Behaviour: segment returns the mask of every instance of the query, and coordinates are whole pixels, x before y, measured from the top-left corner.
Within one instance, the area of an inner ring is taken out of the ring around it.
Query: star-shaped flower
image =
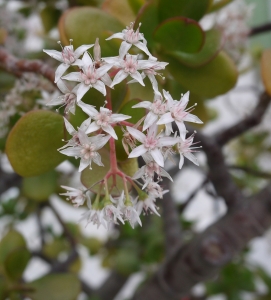
[[[105,40],[109,40],[113,38],[118,38],[123,40],[119,52],[120,59],[121,57],[122,59],[132,46],[133,45],[134,45],[148,55],[150,59],[155,60],[157,60],[149,51],[146,45],[147,43],[146,39],[145,39],[143,34],[139,32],[139,29],[141,25],[141,23],[140,23],[138,28],[135,32],[133,28],[134,26],[134,22],[131,22],[129,27],[128,25],[121,33],[119,33],[114,34]]]
[[[78,137],[80,144],[77,144],[79,145],[73,147],[69,147],[58,151],[61,153],[68,156],[72,156],[76,158],[80,157],[81,159],[79,168],[79,172],[82,172],[85,168],[89,166],[91,170],[91,165],[92,161],[96,163],[96,164],[100,166],[104,166],[102,162],[101,161],[101,157],[97,150],[101,149],[108,141],[110,139],[110,135],[108,135],[104,136],[103,134],[99,134],[95,136],[91,137],[88,137],[86,133],[83,131],[79,129],[78,132]]]
[[[64,47],[60,46],[62,47],[62,51],[50,50],[46,50],[44,49],[43,51],[53,58],[61,62],[61,63],[57,69],[55,75],[55,82],[57,82],[69,67],[69,66],[74,65],[79,65],[81,64],[81,60],[79,58],[83,53],[89,49],[94,46],[94,44],[88,45],[83,45],[79,47],[74,51],[73,46],[72,44],[69,45]],[[72,42],[72,40],[69,41]],[[60,42],[59,43],[61,46]]]
[[[89,133],[94,132],[100,129],[110,134],[114,139],[118,139],[118,138],[111,124],[114,124],[125,120],[131,118],[130,116],[122,114],[113,114],[112,111],[104,107],[100,107],[100,112],[96,110],[94,106],[89,105],[82,102],[81,102],[77,105],[80,106],[84,112],[90,116],[94,121],[90,125],[86,131],[86,133]]]
[[[93,87],[104,95],[106,95],[106,91],[105,84],[111,86],[111,80],[107,73],[111,69],[112,65],[108,64],[105,64],[96,69],[95,64],[87,52],[85,52],[82,59],[82,63],[80,66],[82,70],[81,72],[73,72],[61,78],[66,80],[80,82],[77,92],[77,101],[79,102],[88,90]]]
[[[67,200],[71,200],[75,207],[78,207],[84,204],[85,200],[90,199],[90,196],[88,190],[78,189],[66,186],[61,186],[62,188],[67,190],[67,192],[65,193],[61,193],[60,195],[66,196],[68,197]]]

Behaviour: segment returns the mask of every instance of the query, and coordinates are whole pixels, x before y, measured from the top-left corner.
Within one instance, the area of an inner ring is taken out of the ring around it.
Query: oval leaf
[[[100,43],[102,52],[102,56],[114,56],[118,55],[119,47],[120,43],[116,43],[116,40],[114,39],[106,41],[101,37],[108,37],[114,33],[120,32],[124,29],[122,24],[118,20],[99,9],[92,7],[78,7],[67,10],[62,16],[59,22],[59,28],[61,40],[66,44],[69,44],[69,39],[73,39],[73,44],[75,48],[76,48],[84,44],[94,44],[97,37],[100,37]]]
[[[213,98],[217,96],[225,93],[234,87],[236,83],[238,77],[238,73],[235,65],[228,55],[221,51],[211,62],[201,67],[197,68],[190,68],[182,64],[175,59],[168,55],[163,55],[162,59],[169,62],[168,69],[173,76],[176,81],[180,83],[183,87],[201,97],[206,98]]]
[[[179,51],[168,51],[167,53],[178,60],[180,62],[186,66],[192,67],[199,67],[204,65],[208,63],[217,56],[222,47],[221,36],[221,32],[215,29],[211,29],[205,33],[206,37],[205,42],[202,48],[198,53],[192,54]]]
[[[63,118],[57,114],[49,111],[35,110],[37,111],[32,111],[26,114],[15,124],[8,137],[6,145],[6,152],[13,169],[20,175],[26,177],[39,175],[48,171],[55,167],[65,159],[65,156],[61,154],[56,150],[63,145],[62,141],[64,134],[64,125]]]
[[[161,44],[163,48],[167,50],[169,49],[173,51],[180,51],[190,53],[194,53],[199,51],[204,43],[205,35],[202,29],[199,24],[195,21],[184,17],[178,17],[170,19],[165,21],[160,25],[159,25],[154,34],[154,39]]]
[[[34,281],[26,286],[30,287],[28,288],[34,289],[34,292],[29,293],[29,297],[33,300],[75,300],[79,294],[81,289],[81,285],[78,277],[74,274],[51,274]]]
[[[271,96],[271,63],[270,65],[271,59],[271,49],[268,49],[264,51],[261,58],[261,75],[263,82],[265,88],[267,93]]]

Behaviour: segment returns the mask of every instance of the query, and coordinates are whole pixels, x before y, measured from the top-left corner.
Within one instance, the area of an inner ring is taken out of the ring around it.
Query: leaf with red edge
[[[165,21],[157,27],[154,36],[155,41],[160,43],[167,52],[170,48],[171,51],[180,51],[188,53],[194,53],[199,51],[203,45],[205,38],[205,33],[197,22],[193,20],[183,17],[176,17]]]

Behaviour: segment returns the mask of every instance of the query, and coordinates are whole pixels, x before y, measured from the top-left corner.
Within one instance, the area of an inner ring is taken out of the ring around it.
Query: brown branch
[[[267,23],[265,24],[251,28],[250,33],[249,31],[249,36],[253,36],[258,34],[265,33],[269,31],[271,31],[271,23]]]
[[[229,128],[220,133],[216,134],[215,138],[217,142],[220,146],[224,145],[231,140],[236,137],[242,134],[251,128],[259,124],[261,121],[270,103],[271,98],[265,91],[260,97],[258,105],[256,106],[254,110],[248,117]]]
[[[51,67],[39,60],[33,60],[19,59],[14,56],[10,54],[2,47],[0,47],[0,67],[7,71],[8,72],[18,77],[20,77],[21,76],[23,72],[31,72],[42,75],[43,76],[53,83],[54,83],[55,75],[55,71]]]
[[[209,227],[202,233],[197,236],[189,243],[183,247],[180,247],[164,264],[149,282],[140,290],[134,295],[133,300],[147,300],[151,299],[162,300],[175,300],[188,295],[190,290],[196,283],[205,281],[212,278],[217,275],[221,267],[234,258],[247,244],[253,238],[262,235],[271,225],[271,185],[269,184],[265,189],[255,196],[243,203],[237,210],[232,211],[215,223]]]

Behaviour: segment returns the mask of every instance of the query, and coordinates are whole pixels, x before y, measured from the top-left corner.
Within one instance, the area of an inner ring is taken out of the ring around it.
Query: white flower
[[[92,161],[96,163],[97,165],[102,166],[104,165],[101,161],[101,157],[97,150],[101,149],[108,141],[111,137],[109,135],[103,136],[105,135],[101,134],[91,137],[88,137],[86,133],[83,131],[79,129],[78,132],[78,138],[80,143],[76,146],[67,148],[59,151],[61,153],[68,156],[72,156],[76,158],[79,157],[81,158],[79,169],[79,172],[82,172],[88,165],[91,170],[91,165]]]
[[[81,64],[81,60],[79,60],[79,57],[87,50],[94,46],[94,44],[88,45],[83,45],[79,47],[74,51],[72,43],[68,46],[62,47],[62,51],[61,52],[54,50],[42,50],[46,53],[53,58],[61,62],[63,64],[60,64],[56,71],[55,78],[55,82],[57,82],[69,67],[69,66],[74,65],[79,65]],[[69,41],[72,42],[72,40]],[[61,46],[60,42],[59,43]]]
[[[131,47],[133,45],[134,45],[141,50],[147,54],[152,60],[156,60],[149,51],[146,45],[147,43],[146,39],[145,39],[143,34],[138,31],[141,25],[140,23],[138,28],[135,32],[133,28],[134,26],[134,22],[129,23],[131,24],[125,28],[121,33],[118,33],[114,34],[105,40],[109,40],[113,38],[118,38],[123,40],[123,41],[120,48],[119,53],[120,58],[123,58],[127,53]],[[142,41],[144,42],[139,42]]]
[[[68,114],[69,110],[72,114],[75,114],[76,102],[77,93],[78,85],[73,88],[74,89],[69,89],[60,78],[57,82],[57,85],[58,87],[64,95],[60,96],[51,100],[51,101],[45,104],[51,106],[59,105],[66,106],[65,109],[64,113],[67,114]]]
[[[146,189],[149,195],[155,198],[159,198],[161,199],[163,198],[163,194],[167,193],[169,191],[167,190],[163,191],[162,187],[157,183],[152,181],[147,184]]]
[[[157,122],[157,120],[167,112],[167,105],[165,101],[163,101],[162,97],[159,95],[155,95],[155,97],[154,102],[147,101],[143,101],[133,106],[132,108],[145,108],[149,110],[149,112],[146,117],[144,121],[143,127],[143,131],[144,131],[150,127],[152,125]]]
[[[136,157],[138,157],[146,153],[149,153],[157,164],[162,167],[164,166],[164,159],[160,149],[159,148],[166,146],[171,146],[177,143],[178,139],[171,137],[163,137],[161,134],[157,135],[157,128],[158,128],[156,124],[153,124],[149,129],[146,136],[141,132],[135,128],[129,127],[127,125],[127,129],[131,135],[135,137],[138,141],[142,143],[143,144],[139,146],[132,150],[132,151],[129,156],[129,158]]]
[[[177,148],[180,155],[179,169],[181,169],[183,165],[184,161],[184,157],[185,157],[191,161],[196,165],[198,166],[199,165],[197,159],[192,153],[192,152],[196,152],[196,150],[194,150],[202,147],[190,147],[195,144],[197,143],[193,143],[193,139],[195,135],[195,133],[193,133],[189,138],[185,139],[184,139],[181,137],[179,137],[179,140],[177,144]]]
[[[119,219],[124,225],[124,221],[122,218],[122,212],[119,206],[117,207],[112,204],[117,202],[110,194],[110,199],[113,203],[109,202],[111,201],[106,202],[104,207],[103,210],[105,220],[109,223],[112,222],[116,224],[118,224],[117,219]]]
[[[88,190],[76,189],[71,187],[65,186],[61,186],[62,188],[68,190],[66,191],[68,192],[59,194],[65,196],[69,197],[66,199],[71,201],[74,205],[76,207],[80,206],[84,204],[85,200],[89,199],[90,195]]]
[[[111,86],[111,80],[107,73],[112,66],[109,64],[105,64],[100,67],[96,69],[95,64],[87,52],[85,52],[82,59],[82,63],[79,67],[83,70],[80,72],[73,72],[61,78],[72,81],[80,82],[77,92],[77,101],[79,102],[88,90],[93,87],[104,95],[106,95],[106,91],[105,84]]]
[[[68,132],[72,137],[68,142],[67,144],[57,150],[65,149],[63,148],[80,145],[80,139],[79,141],[78,131],[76,131],[70,122],[64,117],[63,117],[66,129]],[[91,118],[88,118],[80,125],[79,129],[84,132],[86,132],[86,130],[90,124],[91,122]]]
[[[118,138],[111,124],[114,124],[125,120],[131,118],[130,116],[121,114],[113,114],[112,111],[104,107],[100,107],[100,112],[97,111],[94,106],[89,105],[82,102],[81,102],[77,105],[81,107],[83,111],[87,114],[94,120],[87,129],[85,133],[89,133],[94,132],[100,129],[101,129],[110,134],[114,139],[118,139]]]
[[[186,129],[184,123],[184,121],[192,122],[202,124],[203,122],[196,116],[189,113],[195,108],[196,104],[189,108],[186,108],[187,105],[189,101],[189,92],[188,92],[181,97],[180,101],[174,100],[171,96],[167,91],[163,90],[164,96],[166,98],[169,112],[165,113],[160,119],[157,123],[158,125],[162,124],[166,124],[166,133],[172,132],[172,127],[171,123],[175,121],[179,129],[180,135],[184,139],[186,134]]]
[[[150,211],[150,213],[154,213],[159,216],[161,215],[157,212],[157,206],[156,208],[155,201],[156,201],[155,197],[148,195],[148,197],[147,198],[143,200],[139,200],[137,203],[137,210],[139,215],[141,215],[143,208],[146,214]]]

